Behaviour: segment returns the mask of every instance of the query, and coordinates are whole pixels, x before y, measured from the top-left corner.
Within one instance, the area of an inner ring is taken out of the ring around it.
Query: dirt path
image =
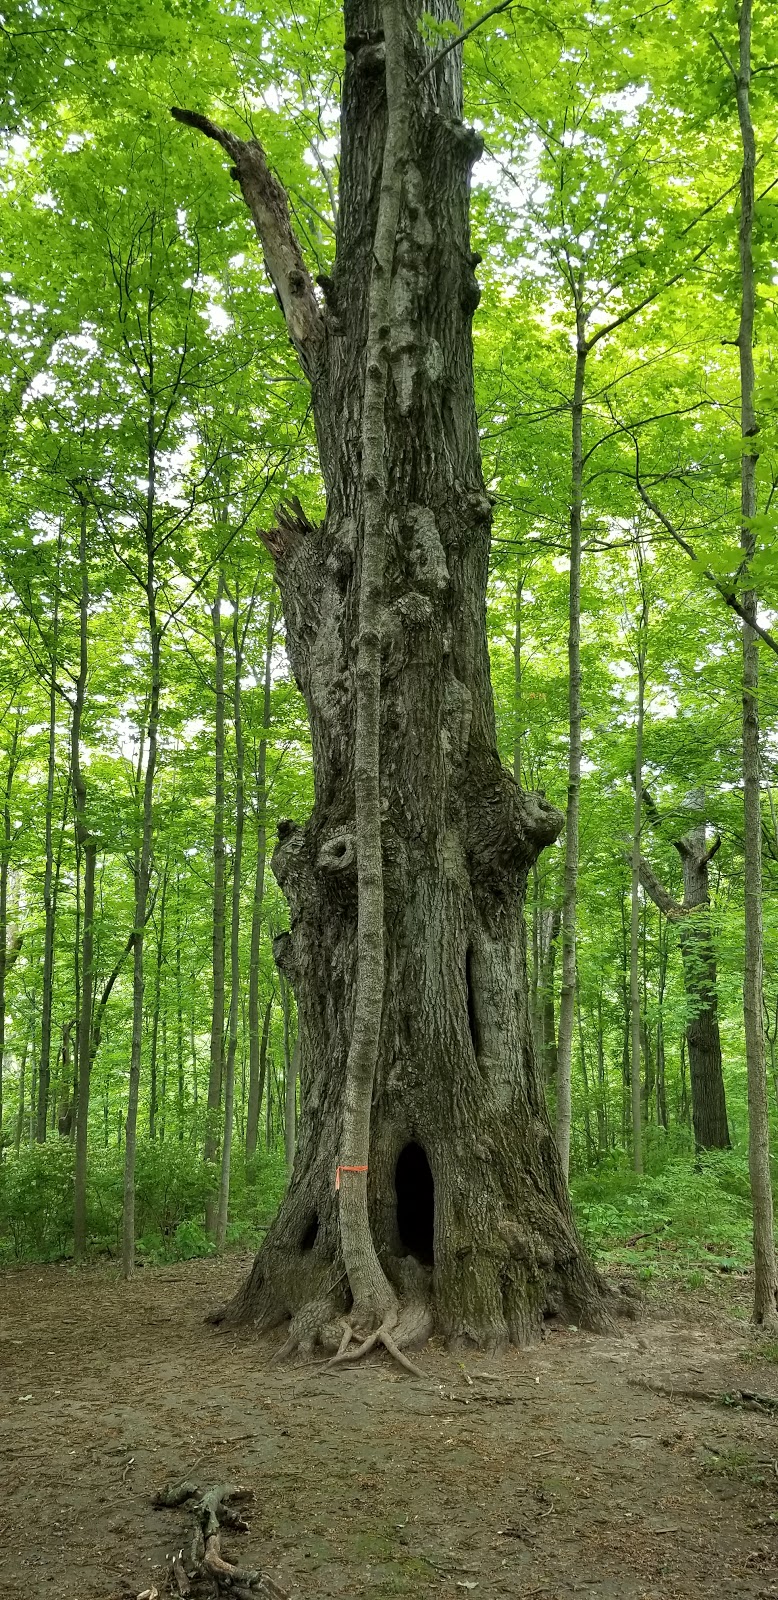
[[[160,1483],[192,1474],[203,1483],[231,1477],[256,1491],[252,1530],[231,1543],[246,1564],[261,1565],[306,1597],[407,1596],[460,1600],[466,1595],[624,1600],[697,1600],[700,1596],[778,1598],[778,1421],[761,1415],[663,1396],[634,1382],[727,1392],[740,1386],[778,1394],[778,1372],[761,1361],[741,1363],[750,1335],[724,1311],[702,1304],[696,1320],[646,1318],[617,1341],[557,1332],[537,1349],[498,1360],[474,1357],[464,1367],[440,1349],[423,1352],[424,1383],[380,1363],[326,1375],[318,1367],[266,1368],[267,1346],[203,1326],[202,1315],[225,1297],[247,1264],[233,1259],[143,1270],[131,1287],[119,1285],[114,1269],[26,1268],[0,1273],[0,1596],[40,1600],[125,1600],[156,1581],[166,1595],[166,1561],[185,1533],[187,1513],[151,1510],[150,1498]]]

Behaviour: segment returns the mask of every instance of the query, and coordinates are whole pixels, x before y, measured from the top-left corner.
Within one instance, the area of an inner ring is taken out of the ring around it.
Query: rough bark
[[[559,834],[563,818],[543,798],[522,792],[497,757],[484,616],[491,512],[481,476],[472,376],[471,318],[478,299],[467,221],[469,173],[481,140],[462,124],[460,54],[455,49],[413,89],[391,297],[389,372],[384,410],[387,509],[381,635],[380,755],[381,861],[385,902],[382,1011],[370,1115],[367,1213],[379,1266],[403,1306],[427,1306],[442,1336],[489,1346],[533,1340],[550,1309],[594,1327],[610,1321],[606,1293],[577,1238],[532,1043],[523,931],[526,877],[541,848]],[[386,119],[382,40],[374,10],[359,0],[347,7],[337,259],[307,361],[328,507],[323,526],[310,526],[298,507],[286,508],[265,538],[276,560],[292,667],[308,706],[314,755],[315,805],[306,826],[282,822],[272,867],[290,903],[291,931],[276,944],[278,963],[295,988],[298,1010],[302,1115],[294,1169],[287,1194],[250,1276],[224,1316],[268,1327],[292,1319],[292,1336],[304,1347],[338,1347],[352,1300],[341,1241],[334,1173],[341,1162],[346,1066],[354,1021],[357,932],[355,820],[355,665],[365,526],[360,448],[370,281]],[[402,8],[406,69],[411,85],[430,60],[417,28],[417,7]]]
[[[743,625],[743,765],[745,915],[744,1010],[749,1117],[749,1160],[754,1226],[754,1322],[774,1326],[778,1320],[778,1275],[775,1256],[763,1012],[763,950],[759,707],[758,702],[759,661],[757,637],[753,626],[757,619],[757,593],[750,587],[742,596],[747,619]],[[755,288],[753,237],[755,177],[755,139],[750,107],[752,0],[742,0],[739,10],[739,59],[735,82],[742,148],[740,229],[741,311],[738,338],[741,399],[741,434],[744,440],[755,437],[759,431],[754,402],[755,382],[754,355]],[[757,453],[744,453],[741,458],[741,548],[746,568],[755,551],[755,539],[750,522],[757,510],[756,479]]]

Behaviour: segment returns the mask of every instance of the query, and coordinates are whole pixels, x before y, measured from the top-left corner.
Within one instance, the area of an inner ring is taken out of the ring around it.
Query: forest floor
[[[315,1364],[269,1368],[270,1344],[204,1326],[203,1316],[230,1294],[250,1262],[234,1257],[140,1270],[131,1286],[120,1285],[113,1267],[31,1266],[0,1271],[0,1596],[39,1600],[124,1600],[155,1584],[167,1596],[170,1557],[192,1528],[187,1510],[153,1510],[153,1491],[168,1481],[191,1476],[204,1485],[231,1479],[255,1491],[251,1532],[233,1536],[227,1550],[269,1572],[298,1597],[401,1596],[456,1600],[467,1594],[545,1600],[696,1600],[700,1597],[778,1597],[778,1417],[689,1397],[685,1391],[778,1393],[775,1346],[761,1346],[746,1322],[748,1279],[722,1278],[694,1294],[652,1284],[643,1319],[614,1339],[557,1330],[533,1350],[498,1359],[473,1356],[464,1364],[434,1345],[422,1352],[423,1382],[405,1375],[384,1358],[328,1374]]]

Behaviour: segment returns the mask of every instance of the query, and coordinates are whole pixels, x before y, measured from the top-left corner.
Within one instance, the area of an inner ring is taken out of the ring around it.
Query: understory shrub
[[[204,1230],[205,1204],[218,1185],[217,1166],[203,1162],[201,1150],[188,1143],[143,1140],[138,1142],[136,1168],[136,1227],[139,1257],[148,1260],[182,1259],[209,1254],[213,1247]],[[72,1252],[74,1149],[68,1140],[53,1140],[44,1145],[23,1146],[18,1156],[6,1151],[0,1163],[0,1258],[50,1260],[66,1257]],[[252,1249],[262,1240],[287,1183],[283,1147],[258,1154],[247,1167],[240,1151],[233,1157],[228,1243]],[[120,1253],[124,1150],[90,1146],[87,1197],[88,1248],[91,1255]]]
[[[571,1186],[578,1225],[588,1246],[601,1261],[645,1267],[648,1260],[658,1271],[712,1267],[722,1270],[740,1270],[751,1262],[750,1192],[747,1159],[744,1153],[728,1151],[703,1153],[696,1158],[669,1159],[659,1172],[639,1175],[624,1167],[602,1167],[574,1179]]]

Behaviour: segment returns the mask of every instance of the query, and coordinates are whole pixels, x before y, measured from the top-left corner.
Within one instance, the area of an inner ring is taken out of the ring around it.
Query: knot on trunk
[[[271,866],[276,880],[285,893],[293,920],[310,901],[314,891],[310,844],[307,831],[288,819],[284,819],[278,823],[278,838],[271,860]]]
[[[296,988],[297,965],[294,955],[292,938],[290,932],[283,932],[274,938],[272,944],[272,951],[275,964],[280,973],[288,979],[293,988]]]
[[[434,514],[430,507],[420,504],[408,504],[403,518],[401,531],[405,552],[405,563],[415,589],[424,592],[432,598],[442,595],[448,588],[450,577],[445,552]]]
[[[516,890],[520,878],[526,874],[544,848],[557,838],[564,824],[563,814],[539,793],[525,793],[494,760],[494,778],[474,783],[467,801],[469,857],[474,891],[482,887],[498,898],[506,898]]]
[[[340,830],[324,840],[319,849],[316,861],[317,872],[324,875],[328,894],[340,907],[342,911],[353,912],[357,899],[357,870],[356,837],[352,832]]]

